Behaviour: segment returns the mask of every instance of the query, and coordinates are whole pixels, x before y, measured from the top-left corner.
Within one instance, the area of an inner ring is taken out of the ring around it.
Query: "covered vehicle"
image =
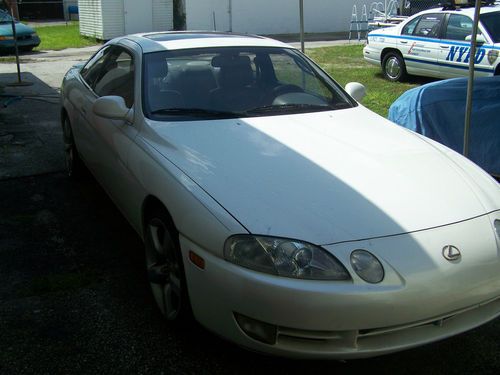
[[[464,125],[467,89],[467,78],[457,78],[427,84],[407,91],[398,98],[391,106],[389,110],[389,119],[397,124],[430,138],[460,153],[463,149],[464,137]],[[471,127],[469,145],[470,159],[494,176],[500,177],[500,115],[500,77],[483,77],[475,79],[474,84]]]
[[[15,45],[12,27],[12,16],[5,10],[0,8],[0,53],[11,52],[15,49]],[[29,51],[36,47],[40,44],[40,39],[34,29],[16,20],[15,21],[17,43],[20,51]]]
[[[480,325],[500,316],[500,188],[496,181],[478,167],[446,147],[392,123],[358,104],[364,88],[352,82],[345,90],[308,57],[287,44],[259,36],[211,32],[166,32],[125,36],[106,43],[86,64],[71,68],[62,84],[62,119],[68,174],[76,177],[84,164],[88,167],[144,241],[145,263],[154,298],[163,314],[172,322],[191,310],[197,322],[223,337],[246,348],[277,355],[304,358],[353,358],[380,355],[439,340]]]

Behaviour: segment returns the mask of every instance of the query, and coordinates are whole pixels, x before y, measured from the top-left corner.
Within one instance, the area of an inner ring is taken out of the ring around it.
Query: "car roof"
[[[454,9],[449,9],[441,7],[437,7],[420,12],[418,15],[422,14],[431,13],[444,13],[459,14],[463,14],[471,17],[472,18],[475,12],[475,7],[466,7]],[[500,5],[493,5],[491,6],[482,6],[480,11],[482,15],[483,14],[500,11]]]
[[[232,47],[236,46],[245,47],[251,46],[292,48],[291,46],[276,40],[256,35],[205,31],[171,31],[169,32],[156,32],[136,34],[126,36],[115,39],[111,42],[117,42],[124,39],[132,40],[141,46],[144,53],[156,52],[167,50],[175,50],[196,48],[217,47]]]

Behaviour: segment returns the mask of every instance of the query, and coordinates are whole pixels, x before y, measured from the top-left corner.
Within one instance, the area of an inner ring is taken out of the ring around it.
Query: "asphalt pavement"
[[[40,54],[23,58],[23,80],[31,82],[31,86],[4,86],[3,93],[23,98],[0,110],[0,374],[119,374],[126,373],[149,374],[305,374],[349,373],[462,374],[468,373],[495,374],[500,373],[500,318],[470,332],[437,343],[378,358],[345,362],[331,361],[298,361],[264,356],[246,351],[220,339],[192,321],[177,325],[166,322],[155,307],[145,275],[141,241],[96,182],[90,175],[76,182],[67,178],[64,172],[61,132],[59,122],[58,90],[64,73],[73,63],[87,59],[96,47],[87,49]],[[15,64],[0,64],[0,86],[16,81]]]

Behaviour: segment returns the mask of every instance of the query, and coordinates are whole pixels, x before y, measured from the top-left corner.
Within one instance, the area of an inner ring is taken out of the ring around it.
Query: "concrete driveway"
[[[3,88],[3,95],[16,96],[23,99],[10,103],[7,108],[0,108],[0,178],[8,178],[34,175],[57,171],[61,171],[64,167],[62,155],[62,136],[59,120],[60,103],[59,92],[62,80],[67,70],[76,63],[87,60],[97,50],[98,46],[79,49],[69,49],[62,51],[52,51],[26,54],[21,56],[21,77],[23,82],[30,82],[31,86],[8,86],[18,81],[16,63],[0,63],[0,84]]]
[[[154,305],[143,267],[142,245],[140,240],[91,176],[78,182],[70,181],[63,172],[62,136],[59,123],[58,89],[65,71],[73,64],[89,57],[95,48],[30,56],[23,68],[23,78],[35,84],[27,87],[6,87],[4,92],[29,96],[0,111],[0,374],[102,373],[111,374],[131,373],[144,374],[250,374],[261,373],[288,374],[372,373],[439,374],[461,374],[468,373],[497,374],[500,369],[500,318],[466,334],[423,347],[374,359],[347,362],[313,361],[294,361],[263,356],[245,351],[216,337],[193,322],[175,325],[165,322]],[[15,65],[0,63],[0,83],[15,81]]]

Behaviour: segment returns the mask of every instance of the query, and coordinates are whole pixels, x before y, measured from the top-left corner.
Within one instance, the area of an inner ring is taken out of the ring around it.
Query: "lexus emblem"
[[[461,258],[461,254],[460,250],[456,247],[452,245],[448,245],[444,247],[442,251],[443,257],[449,261],[455,261],[460,259]]]

